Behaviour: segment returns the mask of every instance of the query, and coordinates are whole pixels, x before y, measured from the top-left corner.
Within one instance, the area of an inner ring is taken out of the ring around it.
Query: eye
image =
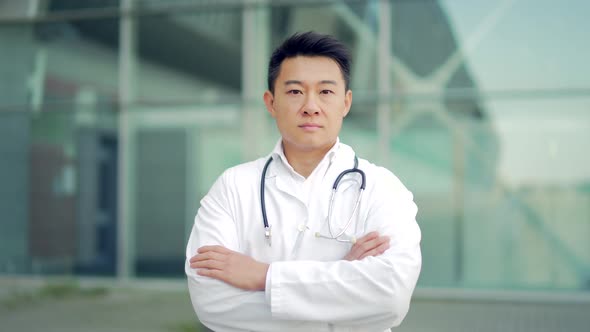
[[[287,94],[296,95],[302,94],[302,91],[301,90],[293,89],[288,91],[287,90]]]
[[[334,92],[333,91],[328,89],[323,89],[325,90],[321,90],[320,93],[323,94],[334,94]]]

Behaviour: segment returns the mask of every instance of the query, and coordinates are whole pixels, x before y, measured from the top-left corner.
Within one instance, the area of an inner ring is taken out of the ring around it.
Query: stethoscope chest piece
[[[269,246],[273,245],[272,244],[272,239],[271,226],[265,226],[265,238],[268,245]]]

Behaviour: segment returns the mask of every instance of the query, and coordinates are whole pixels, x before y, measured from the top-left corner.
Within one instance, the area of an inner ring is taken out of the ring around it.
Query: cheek
[[[292,125],[295,121],[289,118],[288,114],[285,112],[282,113],[277,115],[275,119],[277,127],[282,134],[286,134],[287,132],[291,130]]]
[[[297,98],[292,97],[289,99],[283,99],[279,101],[275,101],[275,108],[277,112],[284,113],[284,116],[285,115],[296,112],[302,107],[303,103]]]
[[[343,122],[343,118],[340,116],[334,119],[333,118],[331,128],[332,126],[332,132],[338,134],[340,131],[342,127]]]
[[[286,105],[285,104],[285,109],[286,109],[291,113],[295,113],[299,111],[304,105],[304,102],[300,99],[296,99],[294,100]]]

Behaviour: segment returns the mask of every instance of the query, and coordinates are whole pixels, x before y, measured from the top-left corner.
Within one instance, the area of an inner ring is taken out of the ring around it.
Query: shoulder
[[[389,169],[375,164],[365,159],[359,158],[359,168],[365,172],[367,185],[368,188],[372,188],[378,192],[411,194],[410,192],[401,180]]]
[[[267,160],[267,157],[263,157],[258,159],[237,165],[229,168],[224,171],[221,175],[219,179],[221,181],[226,185],[230,186],[233,185],[241,185],[245,183],[252,182],[258,182],[260,178],[263,167]]]
[[[243,196],[246,193],[251,193],[259,186],[262,169],[265,161],[264,157],[256,160],[240,164],[229,168],[223,171],[210,188],[207,197],[212,198],[219,198],[223,197],[228,198],[235,198]]]
[[[390,170],[382,166],[377,165],[366,159],[364,159],[356,155],[356,153],[350,146],[340,142],[340,153],[342,153],[342,157],[347,160],[356,156],[357,156],[359,162],[358,167],[360,169],[365,173],[367,189],[385,190],[389,191],[408,192],[408,190],[399,178]]]

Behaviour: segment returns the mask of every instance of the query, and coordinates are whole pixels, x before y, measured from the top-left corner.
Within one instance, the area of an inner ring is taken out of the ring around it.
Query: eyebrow
[[[291,84],[303,85],[302,81],[296,80],[289,80],[285,81],[284,85],[293,85]],[[337,82],[333,80],[323,80],[319,82],[321,83],[319,84],[326,84],[337,85]]]

